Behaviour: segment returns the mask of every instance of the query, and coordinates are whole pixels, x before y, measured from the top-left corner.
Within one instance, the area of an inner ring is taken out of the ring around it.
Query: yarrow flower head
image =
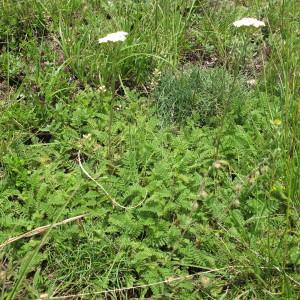
[[[125,41],[126,37],[129,34],[126,32],[121,31],[117,32],[108,34],[104,37],[99,39],[98,41],[99,43],[116,42],[121,41]]]
[[[257,28],[265,26],[265,23],[262,21],[258,20],[254,18],[250,18],[246,17],[247,18],[243,18],[234,22],[233,21],[233,26],[237,27],[238,28],[244,26],[245,26],[247,27],[252,26]]]

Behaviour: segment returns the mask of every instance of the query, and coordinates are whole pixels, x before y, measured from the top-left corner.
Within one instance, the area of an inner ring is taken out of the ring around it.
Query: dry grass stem
[[[59,300],[70,299],[88,297],[103,294],[115,293],[132,290],[151,287],[151,286],[155,286],[165,284],[169,284],[178,281],[184,280],[191,279],[199,275],[201,275],[211,273],[219,273],[217,272],[230,268],[228,267],[223,267],[225,268],[211,269],[206,271],[198,272],[194,274],[183,276],[174,277],[170,277],[164,280],[147,284],[134,286],[130,287],[114,289],[105,290],[97,292],[91,293],[85,293],[69,295],[61,296],[51,296],[47,299]]]
[[[134,209],[140,206],[144,203],[147,198],[147,193],[144,199],[137,204],[133,206],[124,206],[119,203],[107,192],[105,188],[90,175],[87,170],[83,167],[81,159],[80,151],[78,151],[78,162],[81,169],[83,173],[99,187],[101,188],[101,189],[104,193],[111,201],[113,205],[126,210]]]
[[[69,218],[57,223],[51,224],[50,224],[36,228],[33,230],[27,232],[18,236],[7,239],[4,243],[0,244],[0,250],[12,243],[21,239],[29,237],[43,233],[52,227],[57,227],[77,220],[85,217],[88,214],[83,214],[85,215],[81,215]]]

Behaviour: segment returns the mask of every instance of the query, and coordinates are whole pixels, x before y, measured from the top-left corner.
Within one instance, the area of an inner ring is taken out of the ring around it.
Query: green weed
[[[235,106],[237,110],[241,110],[241,107],[249,98],[246,87],[242,80],[236,83],[232,75],[222,68],[204,69],[206,68],[193,67],[175,75],[168,73],[162,76],[158,87],[155,93],[157,100],[157,109],[166,121],[177,122],[183,122],[189,117],[193,116],[193,120],[201,126],[213,124],[225,111],[226,104],[231,107]]]

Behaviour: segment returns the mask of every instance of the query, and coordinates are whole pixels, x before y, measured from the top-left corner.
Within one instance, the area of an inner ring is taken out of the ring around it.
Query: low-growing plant
[[[194,121],[199,124],[199,126],[215,124],[218,117],[220,117],[224,112],[226,105],[240,107],[247,98],[247,89],[241,79],[235,80],[232,75],[223,68],[211,68],[193,67],[187,69],[180,73],[175,74],[167,73],[162,76],[154,95],[156,99],[156,104],[158,112],[162,117],[164,121],[181,123],[185,122],[188,118],[193,117]]]

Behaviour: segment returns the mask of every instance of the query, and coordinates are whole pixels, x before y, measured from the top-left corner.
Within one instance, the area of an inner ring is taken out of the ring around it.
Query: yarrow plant
[[[108,133],[109,131],[108,152],[108,157],[110,158],[112,154],[111,153],[111,133],[112,129],[113,109],[113,105],[115,93],[115,89],[116,81],[119,76],[119,57],[120,51],[118,51],[119,47],[116,47],[113,52],[113,56],[111,57],[112,61],[112,71],[111,86],[111,90],[112,94],[110,106],[109,122],[109,126]],[[127,32],[123,31],[119,31],[112,33],[108,34],[104,37],[98,40],[99,44],[111,42],[115,43],[116,42],[123,42],[125,41],[128,34]]]
[[[240,65],[245,65],[246,63],[247,51],[249,55],[253,55],[252,51],[256,51],[253,48],[253,43],[252,45],[249,38],[249,34],[256,38],[258,40],[260,39],[262,42],[262,35],[260,30],[257,30],[261,27],[262,27],[266,26],[264,22],[255,18],[247,17],[240,19],[232,23],[233,27],[239,28],[240,35],[241,33],[243,47],[242,48],[242,53],[241,58],[243,59],[238,61]],[[250,86],[254,86],[253,82],[250,82]],[[237,46],[234,48],[238,49],[241,48]]]
[[[241,27],[245,26],[247,27],[252,26],[257,28],[265,26],[265,23],[262,21],[258,20],[254,18],[250,18],[246,17],[247,18],[243,18],[234,22],[233,21],[233,26],[238,28]]]
[[[236,55],[234,67],[233,74],[234,79],[232,85],[232,90],[234,88],[239,71],[241,66],[245,66],[246,64],[247,51],[252,51],[251,47],[249,47],[251,41],[248,37],[248,34],[252,34],[253,31],[258,31],[252,28],[259,28],[265,26],[265,22],[252,18],[246,17],[231,23],[234,27],[238,28],[243,27],[239,30],[241,35],[241,39],[239,38],[236,39],[236,45],[232,46],[236,54],[233,54],[234,57]],[[217,135],[216,152],[215,156],[218,160],[220,142],[225,122],[225,118],[230,107],[230,100],[229,102],[230,97],[227,98],[224,105],[224,111],[220,126],[219,127],[219,131]],[[253,86],[257,83],[254,81],[248,82],[249,86]]]

